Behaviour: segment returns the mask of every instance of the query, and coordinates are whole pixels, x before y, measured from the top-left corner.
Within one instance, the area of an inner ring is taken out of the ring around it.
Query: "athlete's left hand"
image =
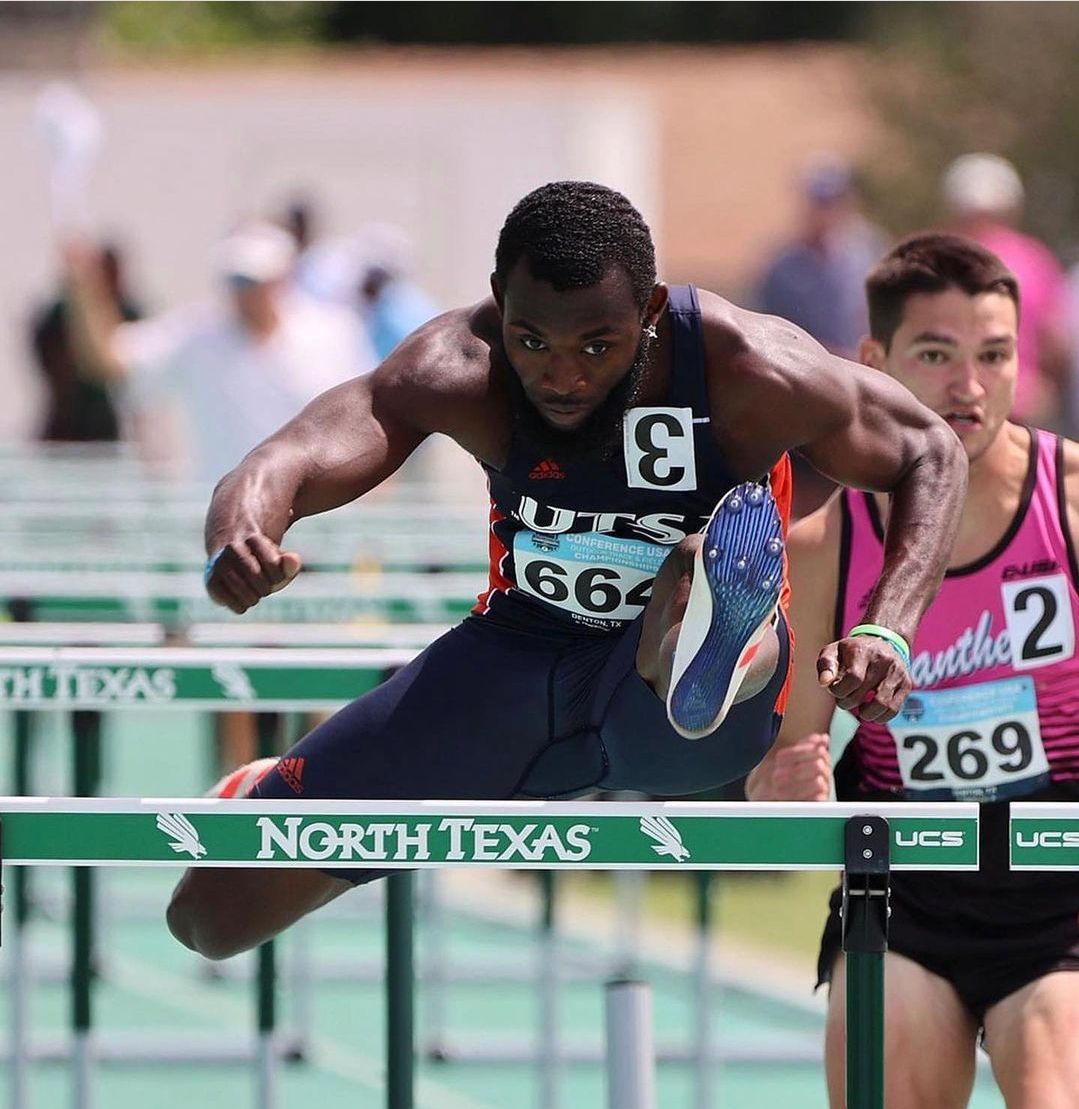
[[[909,671],[895,648],[885,640],[865,635],[843,638],[828,645],[821,651],[817,661],[818,684],[834,696],[840,708],[853,712],[861,721],[886,723],[898,713],[913,686]]]

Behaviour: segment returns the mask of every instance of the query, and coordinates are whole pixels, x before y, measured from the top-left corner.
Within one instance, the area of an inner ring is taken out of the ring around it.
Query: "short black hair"
[[[955,287],[972,296],[989,292],[999,292],[1012,298],[1018,312],[1020,300],[1017,278],[996,254],[967,238],[947,233],[931,232],[915,234],[901,241],[878,262],[865,280],[871,337],[887,348],[900,324],[907,299],[918,293],[937,293]]]
[[[496,251],[495,276],[504,289],[509,274],[523,257],[527,262],[532,276],[553,286],[558,291],[592,287],[602,280],[612,266],[621,266],[630,278],[635,302],[643,312],[656,282],[655,251],[650,231],[639,211],[621,193],[593,182],[561,181],[539,187],[524,197],[511,211],[500,233]]]

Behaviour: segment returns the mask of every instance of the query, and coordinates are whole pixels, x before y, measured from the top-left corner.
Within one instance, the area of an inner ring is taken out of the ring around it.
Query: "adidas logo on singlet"
[[[292,790],[298,795],[303,793],[302,778],[305,760],[302,756],[298,758],[284,758],[279,761],[277,768],[281,777]]]
[[[544,459],[537,464],[529,473],[530,480],[564,479],[566,475],[560,468],[558,463],[552,459]]]

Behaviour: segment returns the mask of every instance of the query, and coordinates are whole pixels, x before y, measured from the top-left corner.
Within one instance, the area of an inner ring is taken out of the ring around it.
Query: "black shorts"
[[[667,719],[665,706],[634,668],[642,618],[611,635],[590,636],[566,630],[523,630],[473,616],[448,632],[377,688],[353,702],[308,734],[286,754],[303,760],[301,779],[272,770],[252,794],[263,799],[462,799],[568,798],[596,790],[631,790],[667,796],[683,796],[716,788],[749,772],[772,746],[780,721],[774,707],[787,673],[789,649],[786,623],[779,621],[780,656],[774,677],[757,696],[735,705],[719,730],[701,740],[689,741],[676,734]],[[358,883],[380,877],[385,871],[328,871]]]
[[[1065,873],[1008,871],[1006,861],[1008,804],[990,804],[981,806],[981,871],[977,873],[898,872],[892,875],[888,947],[950,982],[979,1025],[988,1009],[1016,991],[1054,971],[1079,971],[1079,875]],[[841,950],[840,889],[831,895],[830,912],[822,937],[818,966],[818,986],[830,980],[835,960]],[[1056,790],[1046,790],[1038,799],[1056,800]]]

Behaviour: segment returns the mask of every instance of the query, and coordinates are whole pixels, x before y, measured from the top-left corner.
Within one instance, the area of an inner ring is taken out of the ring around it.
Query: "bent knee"
[[[349,882],[312,869],[284,870],[201,869],[188,871],[176,887],[166,913],[168,927],[177,940],[190,949],[212,960],[225,959],[264,943],[305,915],[352,888]]]
[[[209,870],[189,870],[175,889],[166,911],[166,922],[171,933],[181,944],[205,958],[216,961],[226,959],[254,947],[270,937],[259,928],[251,900],[236,892],[230,892],[227,878],[222,880],[222,872]],[[223,874],[238,874],[234,871]]]
[[[171,933],[182,945],[204,957],[215,961],[230,957],[244,949],[236,946],[236,939],[228,936],[228,913],[223,905],[218,905],[202,890],[196,872],[188,872],[174,890],[166,911],[166,922]]]

